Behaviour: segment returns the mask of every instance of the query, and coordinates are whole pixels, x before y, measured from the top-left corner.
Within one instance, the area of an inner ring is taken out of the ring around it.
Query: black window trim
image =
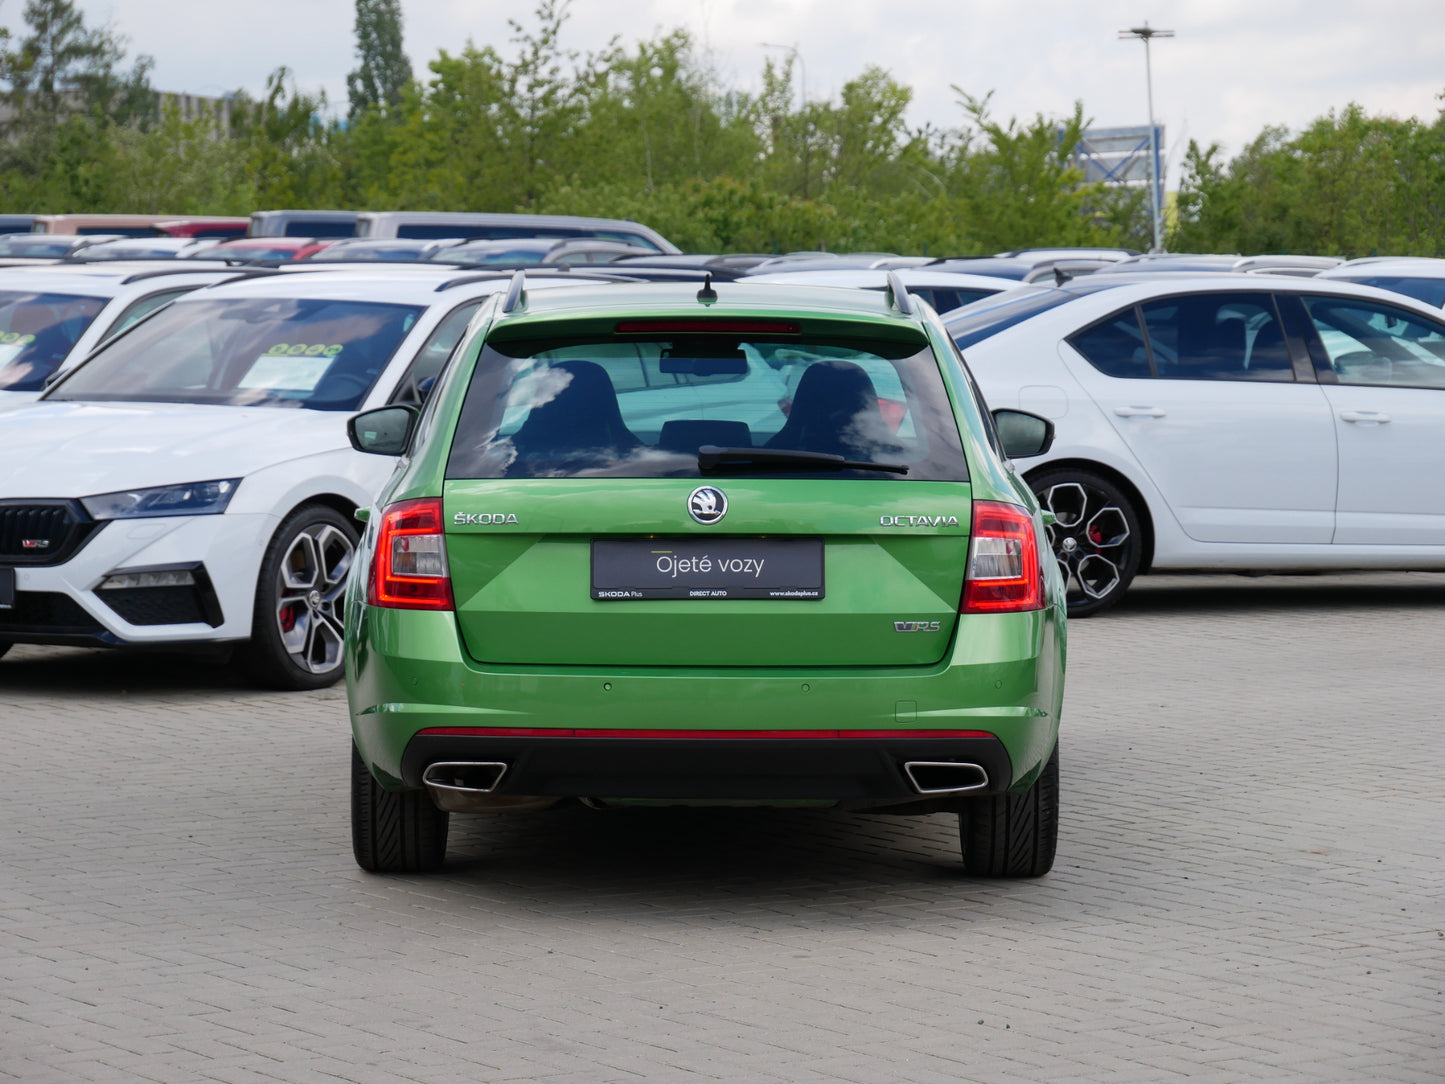
[[[418,393],[415,401],[401,397],[407,389],[417,392],[412,376],[426,346],[431,342],[432,338],[451,317],[467,306],[473,306],[472,316],[468,320],[467,326],[490,298],[489,296],[466,298],[447,311],[433,326],[409,361],[386,400],[385,405],[411,404],[418,405],[425,399]],[[450,367],[458,350],[466,340],[466,327],[435,375],[432,387]]]

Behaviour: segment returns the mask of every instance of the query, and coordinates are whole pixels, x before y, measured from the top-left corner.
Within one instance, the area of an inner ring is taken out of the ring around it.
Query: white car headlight
[[[97,520],[170,516],[218,514],[224,512],[241,479],[225,479],[115,492],[82,498],[81,502],[89,514]]]

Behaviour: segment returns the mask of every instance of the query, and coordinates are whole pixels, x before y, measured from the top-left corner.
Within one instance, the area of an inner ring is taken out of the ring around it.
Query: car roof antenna
[[[718,300],[718,294],[711,284],[712,280],[712,273],[708,271],[705,275],[703,284],[696,296],[699,303],[710,304]]]

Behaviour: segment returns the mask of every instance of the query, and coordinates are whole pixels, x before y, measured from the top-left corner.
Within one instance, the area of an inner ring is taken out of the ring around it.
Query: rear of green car
[[[401,467],[372,510],[347,599],[347,674],[354,734],[353,827],[358,863],[371,870],[426,870],[443,861],[448,813],[535,810],[573,799],[595,804],[807,804],[868,811],[960,813],[966,867],[983,876],[1039,876],[1051,866],[1057,819],[1057,737],[1064,657],[1063,592],[1033,497],[996,452],[997,439],[943,330],[904,296],[729,284],[715,293],[679,287],[609,287],[514,297],[480,316],[418,421],[403,419]],[[385,451],[393,414],[355,419],[358,448]]]

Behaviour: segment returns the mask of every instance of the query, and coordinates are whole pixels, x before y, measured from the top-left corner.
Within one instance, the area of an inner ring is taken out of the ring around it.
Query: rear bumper
[[[437,762],[506,764],[490,794],[499,797],[525,796],[576,797],[611,800],[778,802],[823,801],[861,806],[894,805],[1003,792],[1012,778],[1011,760],[1001,741],[992,734],[970,732],[918,738],[916,731],[886,737],[798,736],[792,731],[764,737],[754,730],[723,738],[696,731],[685,737],[593,736],[584,730],[568,736],[525,736],[460,728],[418,733],[408,744],[402,760],[402,779],[411,788],[423,786],[426,769]]]
[[[978,763],[987,774],[987,794],[1029,786],[1055,747],[1063,688],[1063,621],[1061,608],[1026,613],[964,616],[945,661],[927,667],[767,669],[592,667],[486,667],[464,657],[452,613],[377,609],[362,604],[348,609],[347,689],[355,741],[363,760],[383,787],[417,789],[428,764],[444,761],[505,763],[496,795],[715,801],[836,801],[865,807],[931,800],[907,779],[903,765],[911,760]]]

